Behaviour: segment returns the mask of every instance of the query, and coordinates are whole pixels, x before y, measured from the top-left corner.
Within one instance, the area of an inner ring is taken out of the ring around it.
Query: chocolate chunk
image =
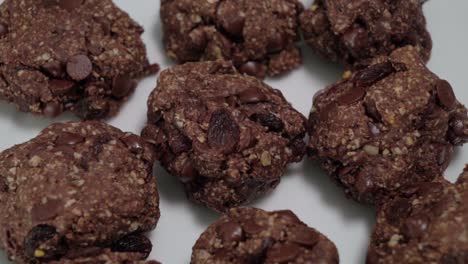
[[[29,231],[27,235],[24,240],[24,248],[26,256],[32,259],[49,260],[56,260],[66,254],[68,247],[66,242],[57,232],[56,228],[52,226],[48,225],[37,225]]]
[[[268,99],[266,96],[260,89],[250,87],[238,94],[239,101],[243,104],[256,103],[267,101]]]
[[[52,94],[57,96],[69,94],[75,86],[75,83],[71,82],[72,81],[62,80],[53,79],[49,81],[49,89],[51,90]]]
[[[55,143],[57,146],[66,145],[75,145],[81,143],[85,141],[85,138],[79,134],[67,132],[64,132],[60,134],[55,141]]]
[[[364,104],[366,112],[366,114],[376,122],[378,123],[382,121],[382,117],[377,108],[375,102],[367,101],[365,101]]]
[[[281,132],[284,128],[284,124],[281,119],[277,117],[273,114],[269,113],[270,114],[255,114],[251,116],[252,120],[259,123],[270,131],[275,132]]]
[[[62,113],[61,104],[56,102],[50,102],[45,105],[43,112],[44,112],[44,116],[50,118],[54,118],[58,116]]]
[[[245,15],[237,11],[234,2],[226,1],[220,3],[218,7],[217,16],[219,22],[225,31],[234,36],[241,36],[244,27],[245,21]]]
[[[364,70],[357,72],[353,78],[355,85],[359,87],[366,87],[370,86],[379,81],[385,78],[389,75],[395,72],[395,70],[391,62],[387,61],[387,62],[380,63],[378,64],[372,65]]]
[[[252,76],[256,77],[260,79],[264,79],[266,76],[267,70],[265,66],[259,63],[252,61],[250,61],[246,63],[239,67],[239,72]]]
[[[113,82],[112,91],[112,95],[117,98],[122,98],[128,96],[135,88],[137,84],[136,81],[135,81],[127,76],[123,75],[119,75],[114,78]]]
[[[127,135],[121,139],[124,143],[130,150],[132,152],[137,154],[143,152],[144,148],[144,143],[141,139],[141,138],[137,136],[132,134],[129,134]]]
[[[284,34],[284,33],[279,32],[275,32],[274,34],[269,37],[267,44],[267,50],[272,53],[279,52],[285,47],[287,39],[286,38]]]
[[[361,100],[366,94],[366,90],[364,87],[358,86],[350,89],[345,93],[339,97],[338,98],[338,102],[342,105],[348,105],[353,104]]]
[[[133,252],[142,253],[144,257],[143,256],[144,259],[148,257],[152,250],[152,244],[150,240],[143,235],[139,234],[133,234],[124,237],[112,245],[112,251],[117,252]]]
[[[193,50],[202,51],[207,47],[208,41],[207,33],[205,31],[202,27],[199,27],[194,29],[190,32],[189,37],[191,44],[191,46],[190,46]]]
[[[223,109],[219,109],[212,113],[210,121],[209,128],[207,134],[210,147],[221,150],[222,152],[227,154],[233,152],[237,146],[239,142],[240,138],[240,130],[238,125],[231,115],[227,110]]]
[[[67,63],[66,68],[68,74],[72,79],[76,81],[80,81],[85,79],[92,73],[93,67],[91,60],[85,55],[77,55],[70,58]]]
[[[300,263],[308,261],[315,263],[338,263],[338,254],[334,244],[321,234],[303,223],[290,211],[267,212],[259,209],[246,207],[232,209],[218,220],[209,226],[197,241],[193,248],[192,259],[192,264],[198,264],[215,262],[220,263],[255,263]],[[205,252],[215,252],[209,255]]]
[[[58,214],[64,203],[60,200],[52,199],[48,199],[46,203],[38,203],[34,205],[31,211],[32,221],[36,223],[48,220],[55,218]]]
[[[436,87],[437,94],[439,101],[440,105],[444,107],[449,110],[453,109],[456,105],[456,98],[450,83],[444,80],[441,80],[437,82]]]

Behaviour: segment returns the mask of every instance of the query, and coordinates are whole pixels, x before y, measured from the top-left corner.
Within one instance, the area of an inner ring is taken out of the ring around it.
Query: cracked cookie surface
[[[409,46],[395,51],[389,56],[376,58],[367,68],[356,72],[347,79],[339,82],[321,91],[315,96],[313,108],[309,118],[309,130],[310,140],[308,146],[308,151],[311,157],[319,162],[339,185],[343,187],[348,195],[359,201],[376,204],[388,193],[406,185],[432,180],[442,174],[450,161],[454,146],[464,144],[468,139],[468,119],[465,107],[458,102],[449,83],[440,79],[426,68],[415,48]]]
[[[16,263],[93,263],[98,260],[108,259],[136,261],[144,260],[151,251],[151,242],[141,234],[151,230],[156,226],[159,216],[159,199],[155,178],[152,174],[152,169],[155,158],[153,147],[138,136],[124,132],[96,120],[87,122],[57,123],[48,127],[32,140],[3,151],[0,156],[0,247],[6,250],[9,257]]]
[[[432,46],[432,40],[426,28],[426,22],[422,8],[423,1],[416,0],[316,0],[312,7],[303,12],[300,17],[301,29],[305,40],[313,50],[324,57],[347,66],[360,68],[376,56],[387,55],[394,50],[407,45],[415,46],[423,60],[427,62],[430,57]]]
[[[205,0],[201,1],[183,0],[166,0],[161,2],[161,18],[163,25],[164,41],[167,54],[178,62],[216,60],[221,59],[232,60],[237,68],[244,73],[262,78],[267,75],[274,76],[290,71],[299,66],[302,62],[301,52],[295,44],[300,38],[298,33],[299,15],[303,8],[302,4],[296,0]]]
[[[336,247],[327,237],[300,221],[294,213],[288,210],[269,212],[254,208],[236,208],[231,210],[207,228],[197,241],[193,248],[191,264],[208,264],[221,263],[226,264],[259,263],[269,264],[280,263],[288,263],[301,264],[310,263],[339,264],[339,259]]]
[[[142,28],[110,0],[78,0],[74,1],[62,0],[5,0],[0,7],[0,98],[15,104],[20,110],[48,117],[55,117],[66,111],[73,112],[82,119],[101,119],[115,115],[124,101],[132,94],[136,87],[136,79],[158,70],[157,65],[149,65],[144,44],[141,39]]]
[[[425,183],[407,188],[402,194],[396,195],[380,208],[377,218],[377,224],[374,230],[366,264],[428,263],[453,264],[468,263],[468,166],[455,185],[442,179],[437,182]]]
[[[273,89],[256,78],[239,74],[229,62],[218,61],[192,63],[176,66],[161,73],[157,87],[150,96],[148,103],[148,123],[142,132],[143,137],[156,145],[157,151],[162,164],[172,175],[176,176],[183,182],[187,194],[190,198],[215,210],[222,211],[251,201],[260,195],[276,187],[288,164],[300,161],[305,151],[304,139],[306,119],[286,101],[279,90]]]

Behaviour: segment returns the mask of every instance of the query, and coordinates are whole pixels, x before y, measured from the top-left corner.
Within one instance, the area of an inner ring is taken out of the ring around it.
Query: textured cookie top
[[[368,264],[427,263],[455,264],[468,263],[468,169],[467,167],[455,185],[443,180],[432,183],[424,183],[419,186],[408,187],[403,194],[395,196],[386,204],[380,208],[377,219],[377,225],[374,231],[367,261]]]
[[[331,86],[316,95],[309,121],[310,141],[308,147],[311,156],[320,161],[323,167],[328,170],[345,189],[348,194],[359,200],[374,203],[388,192],[410,183],[431,180],[442,173],[450,161],[453,146],[463,144],[468,138],[468,120],[465,107],[458,102],[449,83],[438,78],[426,68],[413,47],[409,46],[395,51],[388,57],[379,57],[368,67],[355,73],[349,78]]]
[[[335,264],[339,263],[338,253],[334,244],[326,237],[314,229],[309,227],[299,220],[295,214],[288,210],[284,211],[267,212],[259,209],[251,208],[239,208],[231,210],[208,228],[201,236],[193,247],[192,264],[231,263],[263,263],[267,264],[280,263],[312,263]]]
[[[424,61],[428,61],[431,52],[432,44],[431,38],[426,29],[426,22],[422,8],[422,1],[416,0],[317,0],[312,7],[301,14],[300,20],[302,32],[307,43],[318,53],[332,60],[351,66],[359,67],[359,64],[365,64],[374,57],[388,54],[395,49],[409,45],[414,45]]]
[[[74,256],[79,257],[91,248],[99,253],[102,247],[108,247],[130,234],[148,231],[154,228],[159,217],[159,201],[155,178],[151,175],[154,158],[153,148],[135,135],[124,133],[117,129],[100,122],[82,122],[80,123],[59,123],[51,125],[30,141],[7,150],[0,154],[0,235],[1,245],[13,260],[22,263],[29,259],[48,260]],[[150,242],[141,237],[143,244]]]
[[[303,8],[302,4],[296,0],[241,0],[237,1],[231,0],[205,0],[201,1],[183,0],[167,0],[161,2],[161,17],[163,24],[165,46],[169,56],[180,62],[206,60],[215,60],[222,59],[233,60],[236,67],[248,74],[263,78],[266,74],[277,75],[293,69],[299,65],[302,61],[299,49],[296,48],[294,43],[299,40],[298,27],[298,17]]]
[[[305,149],[303,138],[305,134],[305,118],[299,113],[285,100],[280,91],[273,89],[255,78],[241,75],[228,62],[191,63],[171,68],[161,73],[157,87],[150,96],[148,104],[148,124],[142,133],[143,137],[156,144],[163,165],[173,174],[178,176],[185,185],[190,197],[216,210],[223,211],[227,208],[249,201],[254,197],[276,186],[288,163],[301,160]]]
[[[16,104],[21,110],[54,117],[67,110],[73,111],[80,117],[86,119],[98,119],[107,117],[116,113],[119,106],[135,88],[136,84],[133,79],[154,70],[149,68],[144,44],[140,38],[143,29],[110,0],[78,0],[74,1],[60,0],[5,0],[0,7],[0,77],[0,97]]]

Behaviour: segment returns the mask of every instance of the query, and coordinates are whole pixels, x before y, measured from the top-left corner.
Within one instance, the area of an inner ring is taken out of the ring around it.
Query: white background
[[[345,198],[341,190],[334,185],[321,170],[309,161],[292,167],[274,192],[256,201],[253,205],[267,210],[282,209],[291,209],[306,223],[322,232],[335,242],[339,250],[341,263],[364,263],[367,246],[374,219],[373,210]],[[151,258],[159,260],[167,264],[190,263],[191,248],[198,237],[210,223],[218,216],[206,209],[188,202],[178,181],[158,168],[157,174],[161,199],[161,208],[162,216],[156,230],[150,234],[154,246]],[[425,4],[425,12],[434,42],[434,48],[429,67],[441,77],[451,81],[460,102],[468,103],[468,65],[468,28],[468,0],[432,0]],[[308,49],[304,49],[305,64],[301,68],[282,78],[266,80],[273,87],[281,89],[286,97],[298,110],[307,116],[311,105],[312,96],[315,92],[338,79],[342,72],[340,67],[326,62],[313,55]],[[159,1],[151,0],[115,0],[116,3],[126,11],[145,28],[144,40],[147,46],[149,57],[152,62],[160,63],[163,70],[172,64],[164,54],[161,38],[161,26],[159,18]],[[19,112],[12,106],[0,101],[0,151],[28,140],[53,121],[43,119]],[[109,123],[125,131],[139,133],[146,120],[146,98],[155,86],[156,76],[151,76],[141,82],[137,91],[116,118],[110,119]],[[451,180],[455,180],[468,158],[468,149],[457,151],[455,159],[446,174]],[[4,255],[0,252],[0,263],[8,263]],[[75,119],[69,114],[62,117],[58,120]],[[313,0],[307,0],[303,3],[309,8]]]

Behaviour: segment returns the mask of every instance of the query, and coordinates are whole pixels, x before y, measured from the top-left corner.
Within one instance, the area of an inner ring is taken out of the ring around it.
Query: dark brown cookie
[[[426,68],[415,48],[409,46],[395,51],[388,57],[380,57],[373,61],[369,67],[356,72],[349,78],[331,86],[316,95],[309,121],[310,141],[308,147],[310,155],[322,165],[345,190],[347,194],[360,201],[371,203],[377,203],[388,193],[406,185],[427,181],[431,181],[442,173],[450,162],[454,146],[464,144],[468,139],[468,119],[465,107],[457,101],[449,83],[440,79]]]
[[[237,68],[243,73],[263,78],[267,75],[275,76],[292,70],[302,63],[301,51],[294,45],[300,38],[298,33],[299,15],[303,8],[302,4],[296,0],[216,0],[204,1],[182,0],[161,1],[161,16],[164,34],[164,40],[168,56],[179,62],[215,60],[221,59],[232,60]]]
[[[55,263],[82,263],[76,260],[81,259],[86,263],[95,263],[92,259],[124,259],[137,261],[144,260],[151,251],[151,242],[140,233],[152,230],[156,226],[159,216],[159,200],[155,177],[152,174],[152,166],[155,160],[154,148],[136,135],[123,132],[106,124],[95,121],[53,124],[44,130],[35,138],[25,143],[4,151],[0,155],[0,245],[15,263],[32,263],[56,261]]]
[[[316,0],[313,6],[302,13],[300,19],[301,27],[305,40],[315,52],[333,61],[339,62],[347,66],[360,67],[368,63],[370,59],[380,55],[387,55],[395,49],[409,45],[414,45],[425,62],[429,60],[432,47],[432,40],[426,28],[426,22],[422,8],[423,1],[415,0]]]
[[[452,184],[442,179],[437,182],[420,184],[411,188],[407,188],[403,193],[395,196],[379,209],[376,226],[373,233],[367,260],[368,264],[430,263],[451,264],[463,264],[468,263],[468,182],[468,166],[457,183]]]
[[[21,111],[30,112],[52,118],[70,110],[83,119],[102,119],[116,114],[120,106],[136,88],[136,79],[158,70],[157,65],[149,65],[146,55],[145,47],[140,37],[144,30],[110,0],[78,0],[74,1],[60,0],[5,0],[0,6],[0,98],[16,104]]]
[[[288,210],[282,211],[268,212],[253,208],[237,208],[231,210],[208,228],[197,241],[193,248],[191,264],[208,264],[221,263],[226,264],[259,263],[269,264],[290,263],[299,264],[312,263],[335,264],[339,263],[339,257],[335,245],[326,237],[314,229],[301,222],[295,214]]]
[[[178,177],[183,183],[189,197],[215,210],[222,211],[248,202],[277,186],[288,164],[302,160],[305,149],[303,138],[305,134],[305,118],[286,101],[279,90],[275,90],[255,78],[239,74],[229,62],[209,62],[189,63],[171,68],[161,73],[157,87],[150,96],[148,104],[148,124],[142,133],[143,137],[156,145],[162,165],[172,174]]]

